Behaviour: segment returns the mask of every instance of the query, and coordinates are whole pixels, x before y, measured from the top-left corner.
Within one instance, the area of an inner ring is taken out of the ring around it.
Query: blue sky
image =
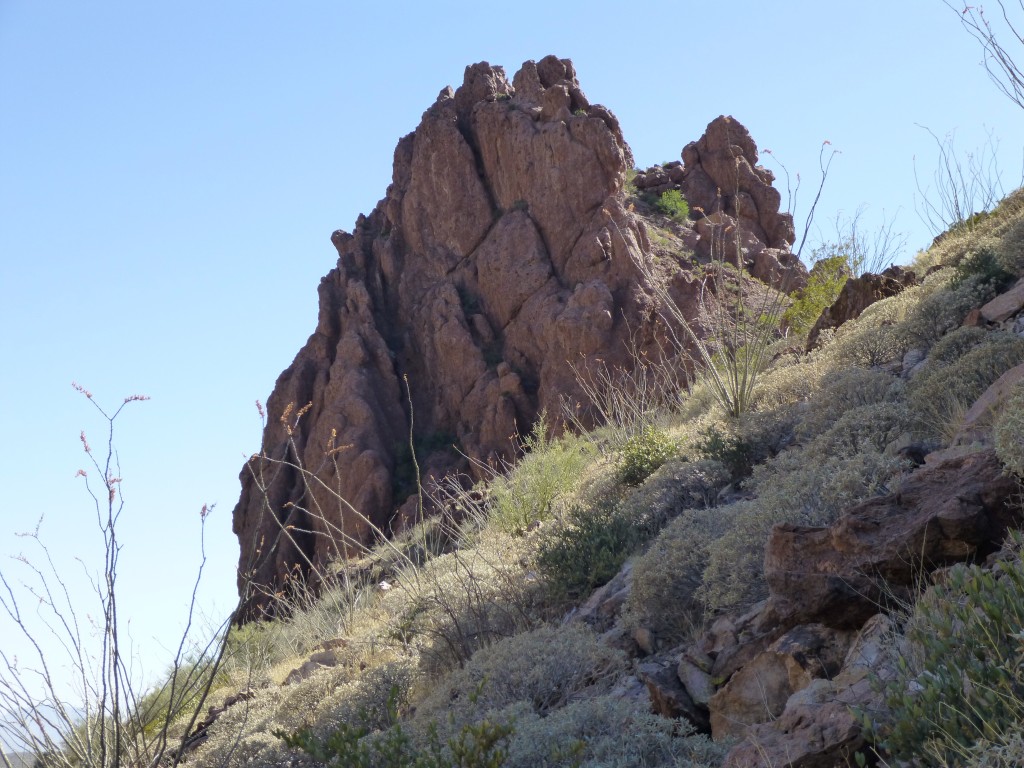
[[[935,165],[934,142],[919,124],[941,135],[954,130],[965,153],[995,131],[1007,191],[1020,184],[1023,115],[987,81],[977,45],[941,0],[841,3],[736,1],[723,6],[682,2],[484,3],[184,2],[0,0],[0,423],[5,434],[0,462],[0,556],[27,551],[15,532],[32,529],[43,515],[42,533],[60,561],[81,572],[73,557],[88,558],[94,533],[88,498],[75,472],[84,465],[79,430],[97,444],[104,424],[70,382],[79,381],[112,408],[127,394],[149,395],[122,414],[117,435],[127,505],[123,520],[123,608],[147,670],[158,672],[171,629],[181,621],[198,556],[199,509],[216,503],[207,531],[208,577],[202,605],[215,618],[231,608],[237,547],[229,525],[243,459],[259,447],[260,424],[253,401],[264,399],[316,324],[316,284],[337,260],[328,236],[372,209],[390,181],[393,148],[446,84],[459,85],[465,65],[482,60],[504,65],[510,77],[522,62],[552,53],[574,60],[584,92],[616,113],[640,166],[673,159],[718,114],[731,114],[805,182],[802,202],[808,203],[823,140],[840,150],[820,205],[819,222],[867,204],[863,223],[876,226],[884,211],[908,237],[907,258],[932,238],[914,212],[914,157],[925,178]],[[14,644],[0,622],[0,644]]]

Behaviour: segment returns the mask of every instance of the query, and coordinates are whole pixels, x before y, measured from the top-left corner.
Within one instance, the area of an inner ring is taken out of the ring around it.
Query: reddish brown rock
[[[871,499],[846,511],[838,521],[825,529],[782,524],[773,529],[766,548],[765,571],[771,597],[758,622],[763,626],[781,627],[816,622],[838,628],[857,628],[892,596],[903,596],[921,576],[937,568],[964,561],[980,560],[999,547],[1007,529],[1020,522],[1019,510],[1011,501],[1017,490],[1015,480],[1003,474],[1000,463],[991,449],[920,467],[905,480],[897,493]]]
[[[743,232],[753,235],[767,247],[788,250],[795,239],[792,215],[780,212],[781,195],[772,185],[775,174],[758,164],[758,153],[756,145],[746,128],[732,117],[720,116],[708,124],[704,135],[698,140],[687,145],[682,152],[684,171],[682,185],[683,193],[692,207],[701,207],[708,215],[720,211],[740,221]]]
[[[397,512],[414,489],[415,473],[408,444],[411,421],[418,465],[424,477],[456,468],[472,470],[458,452],[485,466],[513,457],[517,437],[530,429],[541,409],[557,415],[563,398],[583,398],[571,366],[597,354],[610,366],[629,365],[631,352],[656,348],[657,308],[631,256],[645,251],[646,239],[635,216],[625,209],[621,191],[632,157],[613,114],[585,99],[570,61],[552,57],[525,64],[510,84],[501,68],[482,63],[468,67],[460,89],[444,88],[417,128],[396,146],[392,184],[374,212],[357,220],[354,231],[333,234],[339,262],[321,282],[318,328],[277,383],[269,400],[262,451],[241,471],[242,493],[232,521],[241,546],[239,585],[250,596],[242,620],[262,614],[293,578],[307,579],[326,563],[411,522],[416,505]]]
[[[773,721],[754,725],[744,731],[744,740],[728,753],[724,764],[729,768],[831,768],[848,765],[850,756],[868,744],[856,710],[876,711],[882,704],[882,696],[871,677],[884,679],[893,672],[894,662],[889,641],[894,629],[889,619],[878,614],[866,624],[847,655],[840,672],[832,678],[817,678],[789,697],[781,714]]]
[[[988,322],[997,323],[1008,319],[1019,313],[1024,307],[1024,278],[1015,284],[1011,289],[991,300],[980,309],[981,316]]]
[[[807,349],[811,350],[816,346],[818,338],[824,330],[837,328],[847,321],[857,318],[870,305],[880,300],[897,294],[918,282],[914,272],[894,265],[878,275],[869,273],[846,281],[836,301],[822,313],[808,335]]]
[[[652,659],[638,664],[638,677],[647,687],[653,712],[667,718],[685,718],[702,732],[710,732],[707,709],[696,705],[676,674],[675,665],[663,659]]]
[[[560,414],[563,400],[586,400],[574,373],[596,359],[609,369],[631,366],[635,355],[658,355],[664,328],[653,293],[634,259],[652,250],[640,218],[626,207],[623,185],[633,159],[614,114],[585,98],[570,61],[550,57],[523,65],[510,84],[502,68],[480,63],[467,67],[462,87],[443,89],[414,132],[398,141],[391,185],[373,212],[358,219],[353,231],[333,233],[338,262],[320,283],[318,327],[278,381],[269,400],[262,449],[241,471],[242,491],[232,522],[240,543],[239,587],[248,598],[241,621],[274,610],[274,596],[286,592],[292,579],[312,580],[325,564],[412,523],[420,513],[418,501],[409,502],[417,478],[439,477],[451,469],[475,474],[515,457],[517,438],[530,430],[540,412]],[[770,175],[756,168],[756,149],[741,125],[723,117],[699,146],[708,184],[725,174],[736,194],[722,211],[769,240],[748,242],[752,252],[787,244]],[[694,280],[676,279],[671,293],[688,312],[700,288]],[[674,164],[666,176],[686,184],[681,166]]]
[[[657,196],[670,189],[679,190],[688,201],[697,236],[692,246],[697,256],[705,261],[713,258],[742,263],[752,275],[778,289],[790,292],[806,285],[807,269],[790,250],[795,238],[792,215],[780,211],[781,196],[773,186],[774,174],[758,164],[757,147],[746,128],[732,117],[720,116],[708,124],[704,135],[700,139],[685,146],[682,152],[683,164],[676,162],[650,168],[637,174],[633,182],[638,190]]]
[[[817,678],[834,676],[840,669],[853,637],[852,633],[819,625],[803,625],[788,631],[734,674],[709,702],[711,733],[718,740],[744,735],[749,725],[766,722],[780,716],[791,696],[806,687]]]

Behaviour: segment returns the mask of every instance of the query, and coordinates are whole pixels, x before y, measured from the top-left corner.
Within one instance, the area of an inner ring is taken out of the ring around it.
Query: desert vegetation
[[[642,389],[679,381],[676,373],[651,371],[625,382],[610,375],[589,385],[607,417],[597,430],[553,436],[547,418],[522,442],[522,459],[477,483],[454,477],[424,488],[424,507],[438,510],[405,533],[329,565],[315,590],[293,589],[275,619],[226,628],[202,649],[183,643],[166,683],[135,694],[109,625],[100,688],[89,688],[97,713],[82,720],[77,709],[47,714],[45,731],[32,730],[32,706],[10,659],[3,679],[7,718],[21,711],[22,751],[36,751],[40,765],[111,765],[184,761],[193,765],[309,764],[376,766],[720,765],[733,742],[715,742],[688,722],[651,713],[648,697],[627,693],[644,655],[691,642],[717,618],[750,609],[769,593],[762,566],[769,532],[778,524],[827,526],[860,501],[892,492],[912,468],[901,448],[913,443],[939,449],[956,444],[966,412],[991,383],[1024,360],[1024,341],[1012,330],[961,325],[965,317],[1021,275],[1018,239],[1024,212],[1015,193],[969,231],[955,230],[911,266],[931,273],[918,285],[877,303],[805,352],[798,341],[808,322],[792,322],[783,337],[778,310],[772,332],[746,337],[758,375],[743,394],[743,408],[722,395],[720,381],[743,359],[695,355],[694,373],[674,399]],[[998,561],[956,567],[896,609],[892,645],[900,660],[895,678],[880,681],[887,707],[869,715],[870,759],[883,766],[910,757],[931,765],[1010,765],[1020,753],[1022,712],[1018,633],[1021,542],[1012,536]],[[1007,472],[1022,476],[1021,390],[1018,384],[991,422],[994,446]],[[840,250],[826,249],[817,273],[823,277],[776,306],[803,311],[855,270]],[[624,576],[627,584],[615,633],[575,618],[591,592]],[[100,529],[112,537],[120,509],[113,471],[98,458]],[[218,718],[197,728],[207,705],[230,701]],[[755,292],[735,291],[733,301],[764,300]],[[283,415],[298,430],[302,408]],[[634,399],[615,389],[640,386]],[[7,611],[18,617],[19,605],[4,600]]]
[[[282,505],[303,515],[277,522],[283,542],[321,537],[332,542],[331,558],[309,555],[267,600],[262,617],[236,614],[197,641],[191,613],[165,680],[143,690],[132,675],[117,608],[120,496],[113,426],[131,397],[106,418],[110,430],[100,454],[81,436],[91,467],[84,475],[107,558],[91,615],[97,646],[43,546],[29,569],[32,610],[45,619],[38,631],[13,577],[0,571],[0,605],[37,654],[27,662],[0,653],[0,764],[51,766],[357,766],[361,767],[720,766],[749,746],[762,765],[791,764],[749,734],[784,734],[789,703],[833,687],[824,703],[850,719],[853,749],[821,758],[872,766],[1011,766],[1024,761],[1024,535],[1014,530],[1024,515],[1024,375],[1008,380],[1024,363],[1024,296],[1010,311],[984,313],[1024,279],[1024,189],[969,211],[963,201],[962,167],[943,154],[939,174],[950,186],[926,209],[946,230],[907,266],[914,279],[808,342],[814,323],[848,285],[888,266],[900,241],[888,225],[869,238],[855,218],[812,252],[810,271],[769,269],[758,279],[745,259],[741,219],[692,210],[676,188],[642,202],[630,173],[616,193],[631,237],[608,215],[624,257],[638,269],[659,320],[659,354],[637,353],[628,369],[600,364],[574,369],[590,419],[568,398],[561,413],[541,411],[510,459],[464,460],[462,474],[424,474],[428,454],[461,452],[450,434],[416,435],[414,396],[405,379],[410,425],[391,490],[410,491],[400,524],[386,530],[345,498],[336,479],[347,455],[332,431],[315,463],[296,444],[312,404],[294,402],[260,417],[283,426],[284,452],[262,448],[247,465],[269,511],[276,476],[288,475],[304,490]],[[821,623],[765,627],[806,609],[776,598],[800,569],[770,578],[771,542],[779,532],[838,539],[853,509],[869,515],[885,499],[897,505],[922,469],[955,472],[980,455],[991,455],[1011,493],[992,502],[990,486],[974,490],[971,500],[930,499],[931,507],[964,502],[1006,513],[984,531],[969,531],[934,558],[925,551],[962,522],[957,506],[892,563],[862,575],[872,594],[851,583],[829,585],[847,599]],[[828,635],[811,653],[792,652],[781,693],[760,682],[753,721],[724,708],[730,686],[766,658],[785,658],[793,629]],[[36,633],[55,632],[69,658],[79,698],[69,702]],[[473,296],[453,290],[450,306],[487,322]],[[701,259],[683,245],[700,225],[713,244]],[[671,282],[681,273],[696,286],[692,305],[682,306]],[[516,205],[502,218],[524,222],[529,209]],[[336,521],[355,521],[366,535],[354,536]],[[242,578],[242,603],[255,587]],[[871,618],[852,616],[867,601]]]

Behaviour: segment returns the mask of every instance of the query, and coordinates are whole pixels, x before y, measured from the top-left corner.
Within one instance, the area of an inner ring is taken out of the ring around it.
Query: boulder
[[[837,328],[847,321],[857,318],[870,305],[880,300],[897,294],[918,282],[913,271],[894,265],[877,275],[869,273],[847,280],[835,302],[823,311],[808,335],[807,346],[808,352],[814,348],[822,331]]]
[[[892,622],[880,613],[867,622],[850,649],[839,672],[832,678],[818,678],[790,696],[778,717],[772,721],[753,725],[744,732],[744,740],[728,753],[724,765],[728,768],[763,768],[787,766],[791,768],[829,768],[847,764],[851,755],[866,746],[867,742],[857,710],[876,711],[882,704],[881,695],[872,683],[872,676],[884,679],[896,668],[889,641],[894,631]]]
[[[1012,288],[993,299],[980,308],[980,316],[990,323],[1000,323],[1020,313],[1024,306],[1024,279],[1020,279]]]
[[[732,676],[724,686],[717,691],[709,702],[711,730],[714,738],[720,740],[743,735],[749,725],[766,722],[780,716],[791,696],[809,685],[815,679],[834,676],[840,669],[853,637],[853,633],[815,624],[796,627],[785,633]]]
[[[677,675],[673,664],[666,659],[651,659],[638,664],[638,677],[647,687],[653,712],[667,718],[673,719],[682,717],[692,723],[699,731],[707,733],[710,727],[707,710],[696,705]]]
[[[756,621],[757,626],[778,628],[814,622],[841,629],[857,629],[887,601],[907,599],[915,582],[932,570],[963,561],[979,561],[998,549],[1008,528],[1020,523],[1020,513],[1012,498],[1017,491],[1016,480],[1005,475],[994,451],[987,449],[921,466],[906,478],[897,492],[873,498],[851,508],[829,527],[778,525],[772,531],[766,548],[765,572],[770,594],[767,605]]]

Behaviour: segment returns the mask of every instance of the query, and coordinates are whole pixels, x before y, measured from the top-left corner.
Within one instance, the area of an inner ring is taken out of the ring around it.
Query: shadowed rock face
[[[502,68],[480,63],[467,67],[462,87],[443,89],[414,132],[400,139],[395,152],[392,183],[370,216],[360,216],[353,231],[333,233],[339,263],[320,281],[318,327],[278,381],[268,402],[262,454],[251,459],[241,471],[242,493],[232,518],[240,543],[239,587],[256,589],[239,619],[245,621],[272,610],[272,598],[292,578],[305,578],[328,561],[409,525],[416,509],[410,431],[422,480],[473,467],[465,458],[490,466],[514,455],[516,437],[528,432],[542,410],[557,418],[563,400],[584,400],[574,372],[591,362],[630,367],[634,354],[657,351],[658,306],[631,256],[651,249],[640,217],[626,209],[622,188],[633,158],[612,112],[586,100],[570,61],[550,57],[523,65],[510,84]],[[689,279],[676,279],[672,291],[690,317],[699,285]],[[316,473],[312,483],[294,465]],[[778,211],[774,198],[764,210]]]

